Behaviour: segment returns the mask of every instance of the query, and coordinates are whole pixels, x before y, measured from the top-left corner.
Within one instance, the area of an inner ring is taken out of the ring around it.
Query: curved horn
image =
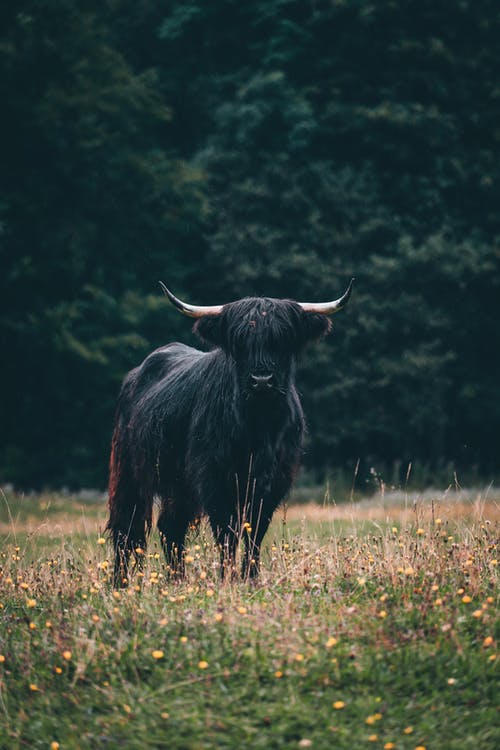
[[[351,294],[353,284],[355,279],[352,278],[346,291],[341,297],[334,301],[323,303],[299,303],[303,310],[307,312],[311,312],[320,313],[328,315],[337,312],[347,304]]]
[[[222,305],[216,306],[196,306],[185,303],[179,299],[160,281],[158,281],[163,291],[173,305],[184,314],[190,317],[197,318],[209,315],[217,315],[221,313],[223,307]]]

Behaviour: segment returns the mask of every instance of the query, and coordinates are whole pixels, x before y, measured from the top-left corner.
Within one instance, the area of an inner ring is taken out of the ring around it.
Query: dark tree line
[[[0,9],[0,80],[3,93],[0,127],[0,287],[2,360],[0,478],[23,486],[104,485],[114,400],[123,374],[154,347],[175,339],[193,343],[188,322],[166,306],[156,281],[163,278],[179,295],[198,303],[219,303],[250,294],[312,300],[330,299],[341,294],[351,274],[358,279],[351,307],[336,320],[332,337],[306,354],[298,377],[311,430],[305,464],[320,477],[336,467],[352,467],[358,459],[379,466],[419,461],[434,467],[447,463],[490,479],[496,473],[500,422],[498,331],[500,320],[500,11],[495,0],[378,0],[260,0],[244,3],[233,0],[18,0]]]

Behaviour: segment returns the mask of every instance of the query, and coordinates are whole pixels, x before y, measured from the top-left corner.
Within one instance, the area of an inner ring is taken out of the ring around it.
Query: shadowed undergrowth
[[[68,501],[60,499],[30,514],[10,500],[10,517],[1,528],[4,538],[0,574],[0,748],[47,748],[57,741],[61,748],[163,748],[305,747],[326,748],[493,748],[497,746],[498,659],[497,504],[479,495],[451,506],[447,498],[437,495],[434,502],[392,504],[379,499],[359,505],[330,508],[303,506],[280,511],[267,537],[261,578],[255,583],[219,581],[217,554],[205,523],[192,531],[186,553],[186,579],[174,580],[165,565],[155,534],[144,557],[144,570],[135,574],[128,589],[114,592],[110,586],[111,550],[101,535],[103,508],[97,504],[66,513]]]

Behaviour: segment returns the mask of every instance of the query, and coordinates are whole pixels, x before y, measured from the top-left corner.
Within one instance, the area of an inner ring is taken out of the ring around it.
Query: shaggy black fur
[[[290,489],[299,461],[304,430],[303,411],[294,385],[295,359],[306,343],[327,333],[331,322],[325,315],[304,312],[296,302],[263,298],[248,298],[226,305],[220,315],[200,318],[193,328],[200,338],[214,348],[206,353],[176,342],[155,351],[126,376],[119,396],[110,465],[109,498],[110,517],[107,525],[115,545],[115,584],[126,582],[130,552],[142,555],[151,526],[154,497],[160,498],[159,529],[166,557],[172,568],[182,572],[182,549],[188,526],[203,513],[207,514],[225,566],[233,568],[238,539],[245,540],[243,575],[255,576],[258,571],[260,546],[274,511]]]

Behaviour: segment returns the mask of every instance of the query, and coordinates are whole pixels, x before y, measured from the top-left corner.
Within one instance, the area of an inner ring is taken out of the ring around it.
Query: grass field
[[[57,496],[0,496],[0,748],[170,748],[174,750],[205,748],[363,748],[453,750],[500,748],[499,712],[498,525],[500,509],[498,492],[454,492],[416,495],[386,495],[338,506],[310,503],[278,511],[266,539],[261,577],[257,583],[219,581],[217,555],[204,522],[192,532],[186,555],[186,579],[171,580],[153,534],[142,574],[136,574],[127,590],[113,591],[110,585],[111,550],[100,534],[105,522],[105,501]]]

